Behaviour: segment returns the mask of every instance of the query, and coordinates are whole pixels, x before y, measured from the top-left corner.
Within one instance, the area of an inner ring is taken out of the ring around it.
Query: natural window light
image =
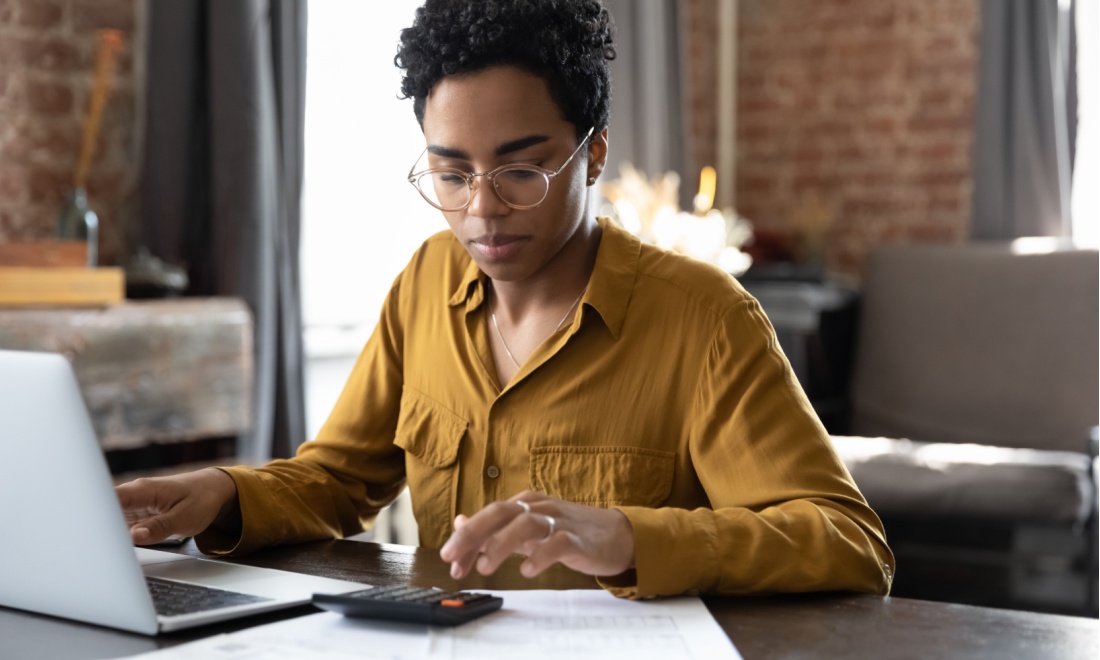
[[[306,359],[307,434],[314,437],[335,402],[356,356],[371,333],[390,285],[424,238],[447,227],[440,214],[425,203],[404,177],[425,144],[409,100],[398,99],[401,72],[392,64],[401,29],[410,25],[419,0],[393,0],[383,3],[348,0],[327,0],[309,5],[304,180],[301,237],[301,272]]]
[[[1100,46],[1097,42],[1097,31],[1100,24],[1100,0],[1076,0],[1077,46],[1078,120],[1076,151],[1071,208],[1074,240],[1079,246],[1100,247],[1100,187],[1096,186],[1100,178]]]
[[[305,385],[307,438],[314,439],[341,391],[359,351],[374,328],[387,291],[416,248],[430,235],[447,227],[440,214],[425,203],[404,177],[425,144],[409,100],[398,100],[401,73],[393,64],[400,30],[410,25],[420,0],[392,0],[382,3],[353,0],[326,0],[309,6],[304,177],[301,235],[301,272],[305,352]],[[418,535],[406,494],[380,514],[369,536],[374,541],[416,544]]]
[[[401,72],[393,64],[400,30],[410,24],[420,0],[394,0],[384,3],[369,3],[352,0],[330,0],[310,4],[309,19],[301,264],[307,351],[309,355],[357,353],[373,328],[386,291],[423,239],[447,227],[439,213],[424,203],[404,176],[423,147],[423,138],[413,114],[411,101],[398,99]]]

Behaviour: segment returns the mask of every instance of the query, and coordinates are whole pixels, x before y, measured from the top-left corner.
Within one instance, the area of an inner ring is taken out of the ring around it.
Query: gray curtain
[[[1070,236],[1070,191],[1076,118],[1076,105],[1072,13],[1059,9],[1059,0],[982,0],[978,90],[975,120],[974,180],[972,237],[979,239],[1008,239],[1024,236]]]
[[[253,432],[240,440],[239,453],[243,459],[258,461],[291,454],[305,436],[298,254],[302,171],[306,16],[306,0],[157,0],[148,4],[147,109],[142,189],[142,231],[144,242],[162,259],[185,264],[192,282],[187,294],[241,296],[252,308],[255,323]]]
[[[680,20],[677,0],[604,0],[615,24],[617,58],[610,63],[613,88],[607,178],[618,178],[621,164],[626,161],[651,177],[670,171],[681,172],[681,207],[691,209],[691,201],[698,183],[698,174],[684,171],[690,160],[686,148],[688,136],[683,105],[687,95],[681,72]]]

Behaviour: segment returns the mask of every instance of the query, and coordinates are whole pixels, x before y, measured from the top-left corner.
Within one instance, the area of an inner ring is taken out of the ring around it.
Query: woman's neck
[[[518,282],[491,281],[494,299],[493,303],[495,312],[501,320],[506,320],[511,324],[521,323],[532,314],[542,316],[548,311],[560,310],[573,301],[584,291],[593,270],[603,229],[593,218],[584,222],[551,261],[531,277]]]

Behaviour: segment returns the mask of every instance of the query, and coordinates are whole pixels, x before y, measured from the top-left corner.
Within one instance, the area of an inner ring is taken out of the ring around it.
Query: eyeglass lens
[[[515,207],[530,207],[539,204],[547,195],[549,180],[547,176],[538,170],[518,166],[497,171],[490,179],[499,197],[506,203]],[[422,173],[415,183],[425,197],[434,205],[444,210],[457,210],[465,207],[471,200],[473,184],[464,173],[456,170],[434,170]]]

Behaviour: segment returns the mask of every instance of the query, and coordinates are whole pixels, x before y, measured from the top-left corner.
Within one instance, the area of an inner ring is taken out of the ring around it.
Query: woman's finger
[[[441,549],[440,556],[443,560],[451,563],[451,574],[453,578],[460,579],[468,574],[478,556],[494,534],[512,521],[524,509],[512,502],[503,501],[489,504],[458,527]]]
[[[557,530],[547,539],[537,544],[531,553],[520,566],[520,572],[526,577],[535,577],[555,563],[564,563],[578,552],[578,547],[575,537],[568,532]]]
[[[514,554],[529,554],[537,544],[546,538],[551,530],[549,522],[552,517],[532,511],[519,514],[507,525],[492,536],[488,541],[484,552],[477,560],[476,568],[480,574],[489,575],[496,571],[507,558]]]

